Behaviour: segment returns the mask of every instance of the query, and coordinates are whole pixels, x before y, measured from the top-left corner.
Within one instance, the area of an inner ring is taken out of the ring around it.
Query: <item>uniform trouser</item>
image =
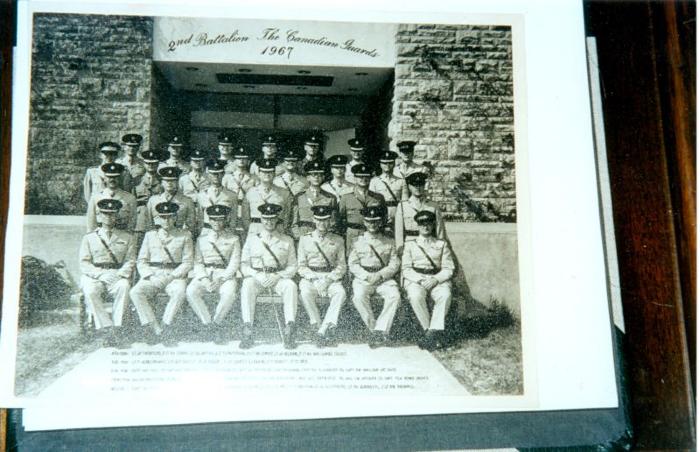
[[[212,320],[210,313],[203,298],[204,293],[213,293],[214,291],[209,291],[201,279],[193,279],[187,287],[187,301],[195,313],[203,324],[210,324]],[[217,324],[222,322],[233,306],[237,290],[237,283],[235,279],[225,280],[216,290],[219,294],[219,301],[216,308],[213,320]]]
[[[341,308],[346,299],[346,292],[341,282],[337,281],[331,283],[327,288],[324,293],[321,293],[311,280],[302,279],[299,284],[300,295],[302,303],[309,317],[311,324],[321,324],[318,333],[324,335],[329,326],[336,326]],[[326,295],[330,298],[330,302],[325,314],[323,321],[321,323],[320,313],[316,302],[317,297]]]
[[[256,301],[259,294],[267,291],[254,277],[247,277],[242,281],[241,294],[241,312],[243,323],[252,323],[254,319]],[[292,279],[285,278],[281,278],[274,287],[269,289],[275,294],[279,295],[282,299],[285,321],[285,323],[293,322],[296,317],[296,313],[298,302],[298,295],[297,286]]]
[[[96,329],[115,326],[117,327],[121,326],[125,307],[128,302],[130,284],[129,280],[121,278],[109,285],[99,280],[84,276],[81,276],[81,287],[84,293],[87,310],[93,314]],[[112,315],[111,318],[106,309],[104,304],[105,290],[113,297]]]
[[[365,281],[355,278],[352,283],[353,289],[353,303],[366,326],[372,330],[388,333],[391,327],[400,302],[400,295],[398,285],[395,280],[391,279],[383,282],[378,285],[370,285]],[[375,318],[370,302],[371,295],[375,292],[379,294],[384,301],[382,310],[379,316]]]
[[[156,317],[152,308],[150,302],[159,293],[163,291],[170,297],[165,309],[162,320],[164,324],[171,325],[186,297],[186,289],[187,283],[186,279],[176,279],[166,284],[162,279],[163,275],[159,275],[158,277],[154,276],[148,279],[142,279],[132,288],[130,293],[132,301],[136,308],[141,324],[146,325],[156,321]]]
[[[445,318],[450,306],[452,296],[451,291],[451,283],[448,281],[436,285],[430,292],[430,296],[434,302],[433,310],[431,315],[428,309],[427,300],[428,291],[419,284],[410,281],[406,281],[405,288],[409,302],[412,307],[421,326],[425,330],[444,330]]]

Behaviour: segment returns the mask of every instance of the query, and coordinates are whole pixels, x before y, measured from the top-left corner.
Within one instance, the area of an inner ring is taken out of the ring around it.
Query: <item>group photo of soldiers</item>
[[[163,150],[141,149],[142,136],[128,132],[120,141],[99,144],[100,165],[86,169],[83,190],[87,204],[86,229],[79,251],[81,292],[87,317],[107,346],[127,348],[137,341],[172,346],[185,339],[227,344],[237,339],[240,349],[253,348],[260,336],[256,322],[262,301],[273,305],[282,346],[293,350],[299,339],[323,347],[336,345],[347,337],[338,334],[351,311],[363,324],[351,332],[352,340],[366,342],[373,348],[395,345],[391,330],[402,307],[419,332],[406,339],[427,351],[444,347],[445,325],[452,298],[452,281],[456,263],[446,236],[440,208],[428,198],[430,168],[413,161],[415,141],[398,141],[397,152],[368,149],[361,139],[349,139],[347,154],[324,157],[323,134],[309,133],[301,148],[282,146],[276,136],[263,136],[261,149],[252,149],[229,133],[219,134],[217,150],[190,149],[181,137],[173,136]],[[193,314],[197,319],[185,335],[174,327],[180,317]],[[125,313],[135,311],[137,328],[124,329]]]

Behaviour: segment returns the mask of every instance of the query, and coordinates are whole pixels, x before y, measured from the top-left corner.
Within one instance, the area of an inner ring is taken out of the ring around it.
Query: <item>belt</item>
[[[360,265],[364,270],[371,273],[375,273],[383,269],[385,267],[381,266],[368,266]]]
[[[309,269],[315,272],[324,273],[328,273],[332,271],[333,269],[333,267],[327,266],[317,266],[319,267],[312,266],[308,266]]]
[[[311,221],[301,220],[296,222],[297,226],[302,227],[302,226],[311,227],[315,227],[315,224]]]
[[[260,267],[258,268],[254,267],[250,267],[254,270],[263,272],[268,273],[273,273],[278,272],[281,270],[279,268],[275,267]]]
[[[259,218],[254,217],[250,218],[251,223],[261,223],[261,219]]]
[[[94,266],[101,269],[120,269],[122,266],[122,264],[116,263],[94,263],[93,266]]]
[[[413,270],[421,274],[434,275],[440,272],[442,270],[440,269],[429,269],[412,267]]]
[[[174,269],[178,267],[182,263],[173,263],[153,262],[149,262],[149,265],[156,268],[167,269]]]
[[[398,203],[397,201],[389,201],[384,204],[388,207],[395,207],[399,204]]]
[[[227,266],[223,264],[214,263],[208,264],[210,263],[206,263],[203,265],[207,268],[225,269]]]
[[[415,230],[405,230],[404,233],[407,236],[419,236],[419,232]]]
[[[355,223],[348,223],[346,224],[348,228],[360,230],[366,230],[366,228],[363,224]]]

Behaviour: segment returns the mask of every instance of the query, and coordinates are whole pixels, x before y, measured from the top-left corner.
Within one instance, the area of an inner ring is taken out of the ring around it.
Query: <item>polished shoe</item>
[[[228,344],[231,338],[230,333],[225,326],[218,324],[211,324],[211,336],[215,344],[220,345],[224,345]]]
[[[286,326],[284,331],[283,340],[284,344],[284,348],[289,349],[295,349],[297,346],[294,335],[295,331],[294,332],[295,327],[294,322],[289,322]]]
[[[250,324],[246,323],[243,327],[242,338],[241,342],[239,344],[239,349],[248,349],[252,348],[254,344],[254,340],[252,328]]]
[[[373,349],[381,347],[386,345],[388,341],[388,337],[383,333],[379,331],[374,331],[368,343],[369,347]]]
[[[434,330],[427,330],[423,336],[419,339],[417,344],[419,348],[430,351],[436,350],[437,346],[437,342],[435,332]]]

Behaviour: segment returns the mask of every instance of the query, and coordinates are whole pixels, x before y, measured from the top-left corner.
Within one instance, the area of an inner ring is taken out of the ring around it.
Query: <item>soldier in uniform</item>
[[[103,181],[103,177],[104,175],[101,170],[101,166],[108,163],[115,163],[120,149],[119,144],[112,142],[105,142],[98,145],[101,153],[101,162],[98,166],[88,168],[84,177],[83,184],[84,199],[88,203],[92,195],[92,194],[101,190],[104,188]],[[122,187],[129,187],[131,183],[125,173],[120,181]]]
[[[126,173],[128,173],[128,185],[124,185],[123,188],[127,191],[131,192],[138,183],[146,171],[145,166],[139,155],[140,148],[142,141],[142,135],[131,133],[122,136],[122,146],[125,151],[124,155],[115,162],[122,164],[125,168]]]
[[[170,331],[164,331],[163,327],[154,314],[151,303],[158,293],[164,292],[170,297],[161,320],[166,327],[172,325],[173,321],[186,297],[187,277],[193,266],[193,243],[191,233],[176,227],[176,219],[180,205],[167,201],[155,205],[157,228],[146,233],[138,255],[137,264],[140,280],[130,291],[131,300],[136,308],[141,325],[150,327],[152,334],[146,338],[150,342],[157,340],[157,336],[161,336],[165,345],[174,345],[176,342]]]
[[[199,150],[193,150],[190,154],[189,158],[190,162],[190,171],[179,178],[179,192],[187,196],[196,204],[198,200],[198,194],[209,186],[209,181],[204,171],[205,167],[206,152]]]
[[[315,161],[322,161],[323,159],[322,143],[320,138],[315,134],[314,134],[304,141],[303,147],[305,155],[301,163],[301,169],[305,168],[308,163]]]
[[[417,143],[414,141],[401,141],[397,143],[397,147],[401,155],[401,161],[394,169],[394,175],[402,179],[406,179],[410,174],[417,173],[426,173],[427,175],[428,168],[423,165],[419,165],[413,161],[415,147]]]
[[[235,225],[237,218],[237,211],[238,199],[237,194],[223,187],[222,182],[224,175],[224,162],[221,160],[212,160],[207,165],[207,172],[210,184],[209,187],[199,193],[198,198],[198,227],[197,231],[211,227],[207,212],[207,208],[214,205],[224,205],[229,207],[227,225]]]
[[[274,137],[268,136],[263,140],[262,147],[262,159],[271,160],[277,160],[278,145]],[[256,161],[251,164],[250,173],[255,176],[259,176],[260,169],[258,161]],[[283,164],[278,164],[275,169],[275,175],[282,174],[284,171]]]
[[[300,156],[294,150],[288,150],[283,157],[285,171],[281,174],[275,177],[273,181],[275,185],[288,191],[291,199],[293,199],[299,194],[305,191],[308,185],[307,181],[298,171]]]
[[[280,233],[277,227],[279,216],[283,211],[283,207],[277,204],[264,203],[257,208],[264,230],[249,234],[243,247],[241,259],[241,271],[244,277],[241,290],[241,311],[243,324],[243,338],[239,347],[245,349],[252,347],[254,343],[252,324],[253,325],[256,301],[258,294],[267,291],[281,296],[283,306],[285,326],[283,339],[285,348],[291,349],[296,347],[294,332],[298,297],[297,286],[293,279],[297,271],[297,259],[293,239],[287,235]]]
[[[137,240],[137,246],[140,247],[145,232],[151,228],[150,220],[147,211],[147,203],[150,197],[162,193],[163,189],[161,182],[157,174],[157,170],[159,162],[163,158],[163,154],[153,151],[148,150],[141,153],[141,157],[144,163],[146,171],[137,185],[131,190],[136,199],[136,224],[134,229]]]
[[[346,292],[342,282],[346,269],[345,251],[343,239],[339,236],[330,232],[333,208],[326,205],[311,206],[316,229],[312,232],[305,234],[299,239],[298,254],[298,272],[301,278],[299,286],[301,300],[309,317],[312,329],[317,331],[316,342],[321,347],[334,344],[335,332],[341,307],[346,299]],[[320,296],[327,296],[331,299],[322,322],[316,299]]]
[[[364,323],[371,332],[369,344],[372,348],[386,345],[394,318],[400,302],[399,286],[394,278],[398,271],[400,266],[397,250],[393,240],[383,234],[382,229],[386,214],[386,206],[381,205],[365,207],[361,210],[366,231],[355,240],[350,252],[348,260],[349,270],[353,277],[353,303]],[[370,303],[371,296],[375,292],[381,296],[384,301],[382,311],[376,319]]]
[[[436,216],[436,237],[442,240],[445,240],[445,229],[444,224],[440,210],[437,204],[427,199],[425,186],[427,178],[425,173],[416,172],[411,174],[406,178],[406,182],[409,188],[410,196],[408,200],[401,201],[397,207],[395,216],[394,235],[399,252],[401,252],[405,242],[416,239],[419,234],[417,226],[414,220],[415,214],[422,210],[428,210],[433,212]]]
[[[213,325],[212,334],[216,343],[225,343],[229,336],[222,327],[223,321],[233,306],[237,291],[237,282],[234,275],[240,270],[241,246],[238,236],[228,228],[228,220],[230,216],[231,206],[214,204],[205,209],[210,223],[210,228],[203,230],[196,242],[194,264],[194,276],[187,288],[187,299],[189,304],[204,325]],[[212,319],[203,297],[204,293],[219,293],[219,301]]]
[[[183,143],[179,137],[175,136],[168,144],[167,150],[169,153],[169,158],[167,159],[159,165],[159,169],[166,167],[175,167],[179,169],[181,173],[185,173],[190,170],[190,166],[184,159]]]
[[[98,211],[97,203],[103,199],[118,199],[122,203],[122,207],[118,213],[115,228],[130,232],[134,231],[136,223],[136,198],[131,194],[121,189],[119,185],[124,169],[122,165],[115,163],[109,163],[101,166],[100,171],[103,175],[103,189],[93,193],[88,203],[88,207],[86,216],[87,224],[87,232],[93,231],[98,225],[97,215]]]
[[[372,176],[370,168],[367,164],[362,163],[354,166],[352,170],[355,177],[356,183],[354,191],[341,197],[339,204],[339,229],[345,233],[346,242],[348,253],[351,249],[354,240],[365,231],[361,210],[366,207],[375,206],[385,206],[385,201],[382,195],[369,190],[369,183]]]
[[[331,218],[330,223],[331,231],[336,231],[338,227],[337,222],[337,206],[338,202],[336,197],[321,188],[325,170],[323,161],[317,160],[306,163],[304,170],[308,183],[308,188],[305,192],[298,194],[292,206],[292,234],[296,240],[315,229],[314,219],[312,208],[319,205],[326,206],[331,209]]]
[[[218,159],[224,161],[224,170],[227,175],[234,172],[236,168],[233,161],[233,149],[234,145],[233,141],[231,137],[228,133],[224,133],[219,135],[218,149]]]
[[[273,184],[273,180],[275,176],[276,160],[263,159],[258,161],[259,169],[259,184],[250,189],[246,194],[246,200],[243,207],[244,216],[243,221],[243,226],[248,229],[248,235],[259,232],[263,229],[261,223],[261,219],[258,208],[265,203],[270,203],[280,205],[283,210],[278,214],[279,220],[279,227],[285,232],[289,230],[291,223],[291,205],[292,201],[287,190],[280,188]]]
[[[445,326],[445,318],[451,302],[451,279],[455,269],[455,265],[450,248],[446,241],[436,238],[434,233],[436,226],[437,217],[434,211],[422,210],[415,214],[414,219],[419,231],[419,237],[415,240],[406,243],[402,255],[402,271],[403,285],[409,302],[419,322],[425,333],[418,343],[419,347],[430,350],[440,348]],[[434,303],[431,316],[426,300],[429,293]]]
[[[408,189],[404,180],[395,176],[393,172],[395,161],[397,154],[391,151],[386,151],[381,154],[379,159],[381,170],[381,174],[372,178],[369,187],[370,190],[380,194],[384,197],[388,209],[387,224],[387,229],[393,233],[394,219],[397,205],[402,200],[406,200],[409,196]]]
[[[102,199],[96,203],[100,214],[101,227],[83,236],[79,253],[81,276],[80,284],[83,291],[88,312],[92,313],[96,330],[106,329],[109,345],[120,347],[124,344],[124,338],[116,332],[115,328],[121,327],[125,307],[128,303],[128,298],[136,257],[136,245],[134,237],[129,233],[116,229],[117,214],[124,204],[117,199]],[[114,298],[111,318],[104,306],[106,292]]]
[[[356,138],[354,138],[347,141],[350,148],[351,158],[346,165],[345,170],[345,179],[349,182],[355,184],[355,178],[352,169],[356,164],[365,163],[365,146],[363,142]]]
[[[244,204],[246,204],[246,193],[259,182],[257,177],[249,173],[250,159],[250,155],[243,147],[239,147],[233,154],[234,159],[233,163],[235,167],[234,172],[225,174],[222,181],[223,187],[237,194],[238,203],[236,215],[238,219],[237,223],[231,225],[242,238],[245,234],[245,229],[242,220],[244,213]]]
[[[195,220],[196,216],[194,204],[190,198],[178,192],[178,183],[181,172],[177,167],[161,167],[158,172],[163,189],[162,193],[153,196],[148,200],[145,215],[145,223],[148,229],[152,229],[155,225],[155,219],[159,216],[156,207],[159,203],[168,202],[172,202],[178,205],[178,213],[176,217],[175,224],[178,229],[187,229],[191,233],[195,233]]]
[[[327,161],[327,163],[330,167],[332,178],[330,181],[322,184],[321,188],[337,197],[338,202],[343,195],[353,192],[354,188],[354,184],[346,181],[345,176],[345,171],[348,160],[347,156],[339,155],[333,155]]]

